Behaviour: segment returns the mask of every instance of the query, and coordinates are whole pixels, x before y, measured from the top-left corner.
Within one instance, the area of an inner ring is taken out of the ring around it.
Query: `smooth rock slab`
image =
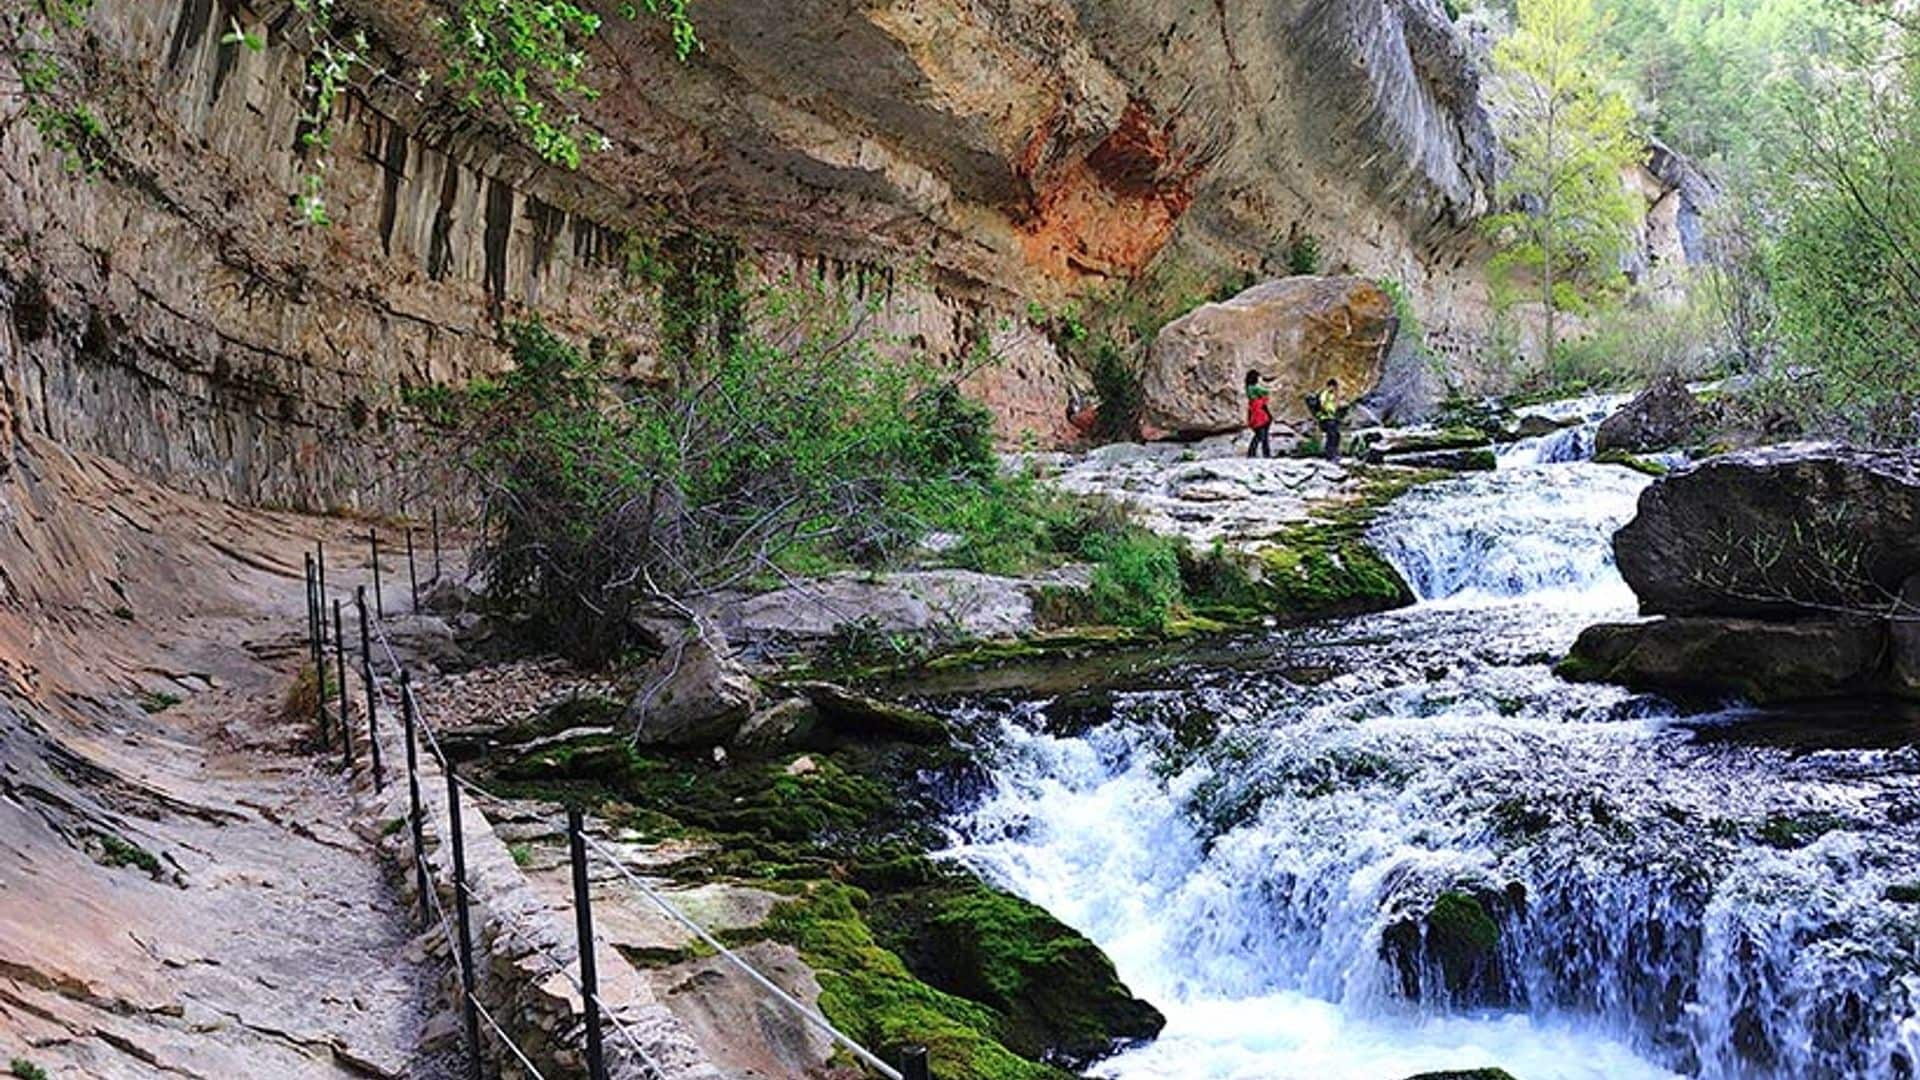
[[[1559,672],[1579,681],[1608,681],[1683,698],[1722,698],[1736,695],[1758,704],[1882,692],[1889,689],[1883,667],[1887,638],[1886,624],[1876,620],[1833,618],[1782,622],[1735,618],[1673,617],[1644,623],[1596,625],[1583,631]]]

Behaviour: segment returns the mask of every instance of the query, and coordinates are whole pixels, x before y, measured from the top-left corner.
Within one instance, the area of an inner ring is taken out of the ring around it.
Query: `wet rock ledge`
[[[1616,561],[1652,621],[1594,626],[1584,632],[1559,670],[1569,678],[1615,682],[1684,699],[1744,698],[1757,703],[1867,695],[1920,699],[1920,460],[1912,452],[1865,450],[1827,444],[1793,444],[1724,455],[1656,482],[1642,494],[1636,517],[1615,536]]]

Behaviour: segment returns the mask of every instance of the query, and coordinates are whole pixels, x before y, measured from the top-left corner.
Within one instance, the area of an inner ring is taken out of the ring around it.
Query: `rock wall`
[[[111,153],[98,178],[79,177],[18,117],[0,129],[0,306],[8,321],[3,381],[21,422],[75,449],[102,451],[188,490],[256,503],[323,509],[402,511],[442,486],[404,405],[405,388],[462,380],[500,365],[499,320],[532,310],[576,336],[618,337],[643,371],[659,345],[644,330],[607,319],[596,300],[651,298],[622,274],[625,239],[699,230],[733,239],[751,276],[801,267],[875,291],[888,331],[957,366],[984,340],[1000,360],[969,375],[968,388],[995,406],[1007,438],[1066,439],[1062,405],[1085,382],[1028,311],[1130,296],[1151,306],[1215,288],[1228,276],[1276,272],[1292,239],[1315,237],[1333,268],[1403,279],[1428,311],[1437,348],[1469,353],[1484,300],[1471,221],[1486,205],[1494,151],[1472,64],[1434,0],[1238,5],[1078,0],[703,2],[696,13],[705,51],[679,64],[654,21],[609,20],[591,70],[605,92],[589,118],[612,142],[573,174],[543,166],[482,117],[379,85],[342,103],[324,186],[333,227],[297,227],[288,197],[313,164],[301,147],[303,25],[287,0],[98,0],[77,43],[85,99],[107,121]],[[410,57],[429,49],[427,0],[351,0],[384,56]],[[234,21],[265,39],[258,53],[222,39]]]

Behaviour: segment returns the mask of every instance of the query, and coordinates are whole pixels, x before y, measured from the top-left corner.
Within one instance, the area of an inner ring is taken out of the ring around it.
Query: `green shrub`
[[[1298,276],[1319,274],[1324,257],[1318,239],[1310,234],[1300,234],[1290,241],[1285,252],[1285,262],[1289,274]]]
[[[1109,441],[1131,440],[1138,437],[1143,404],[1140,373],[1119,345],[1110,339],[1103,339],[1095,349],[1092,364],[1092,375],[1098,406],[1098,426],[1094,433],[1096,437]]]
[[[494,602],[529,619],[529,629],[548,646],[587,663],[603,662],[626,651],[635,607],[776,577],[796,562],[815,572],[840,565],[879,566],[899,557],[952,516],[979,518],[1004,494],[992,443],[992,417],[926,362],[883,356],[861,305],[823,286],[786,283],[745,297],[732,290],[726,255],[696,244],[659,276],[678,298],[663,305],[665,329],[675,343],[655,381],[637,387],[617,380],[604,350],[582,351],[535,321],[509,327],[515,365],[502,379],[468,386],[461,407],[462,460],[485,496],[489,530],[476,560]]]
[[[19,1080],[48,1080],[48,1073],[40,1066],[28,1060],[21,1058],[13,1058],[10,1063],[10,1073]]]
[[[1089,592],[1093,608],[1103,620],[1121,626],[1156,631],[1165,629],[1168,623],[1185,608],[1180,566],[1178,541],[1136,529],[1117,533],[1100,533],[1089,537],[1082,552],[1095,563]]]

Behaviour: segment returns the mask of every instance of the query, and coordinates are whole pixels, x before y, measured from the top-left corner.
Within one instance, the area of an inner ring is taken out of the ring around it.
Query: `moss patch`
[[[141,870],[158,881],[165,875],[165,868],[157,856],[129,840],[116,834],[98,832],[95,836],[101,849],[98,859],[103,865],[114,868],[134,867]]]
[[[12,1076],[22,1080],[48,1080],[48,1073],[40,1066],[26,1059],[20,1058],[13,1058],[10,1063],[9,1070]]]
[[[1622,466],[1651,477],[1657,478],[1665,476],[1671,471],[1668,466],[1658,461],[1638,456],[1623,450],[1613,449],[1596,454],[1593,460],[1597,463]]]
[[[1383,951],[1400,972],[1403,992],[1411,999],[1418,999],[1423,989],[1422,971],[1437,973],[1443,991],[1454,1004],[1500,1004],[1502,991],[1500,948],[1502,934],[1489,905],[1498,902],[1498,894],[1473,892],[1455,889],[1440,893],[1424,916],[1404,919],[1389,927],[1383,936]]]
[[[762,928],[772,936],[794,945],[816,973],[821,986],[820,1007],[827,1017],[858,1041],[886,1057],[911,1044],[925,1045],[942,1080],[1067,1080],[1067,1072],[1020,1057],[994,1037],[1005,1018],[994,1009],[935,988],[913,976],[899,956],[878,944],[861,910],[870,902],[863,889],[822,881],[800,898],[777,907]]]
[[[141,691],[138,696],[139,704],[143,711],[149,714],[157,714],[179,704],[183,699],[177,695],[167,692]]]
[[[1827,833],[1846,827],[1845,820],[1834,814],[1822,812],[1795,815],[1783,814],[1773,815],[1760,825],[1755,834],[1760,841],[1773,848],[1788,849],[1804,847]]]
[[[1024,900],[965,877],[879,898],[872,906],[869,919],[881,944],[900,955],[915,974],[937,988],[993,1008],[1002,1018],[994,1030],[1004,1044],[1027,1058],[1084,1065],[1107,1054],[1117,1040],[1150,1038],[1164,1026],[1164,1017],[1121,985],[1110,960],[1088,939]]]

